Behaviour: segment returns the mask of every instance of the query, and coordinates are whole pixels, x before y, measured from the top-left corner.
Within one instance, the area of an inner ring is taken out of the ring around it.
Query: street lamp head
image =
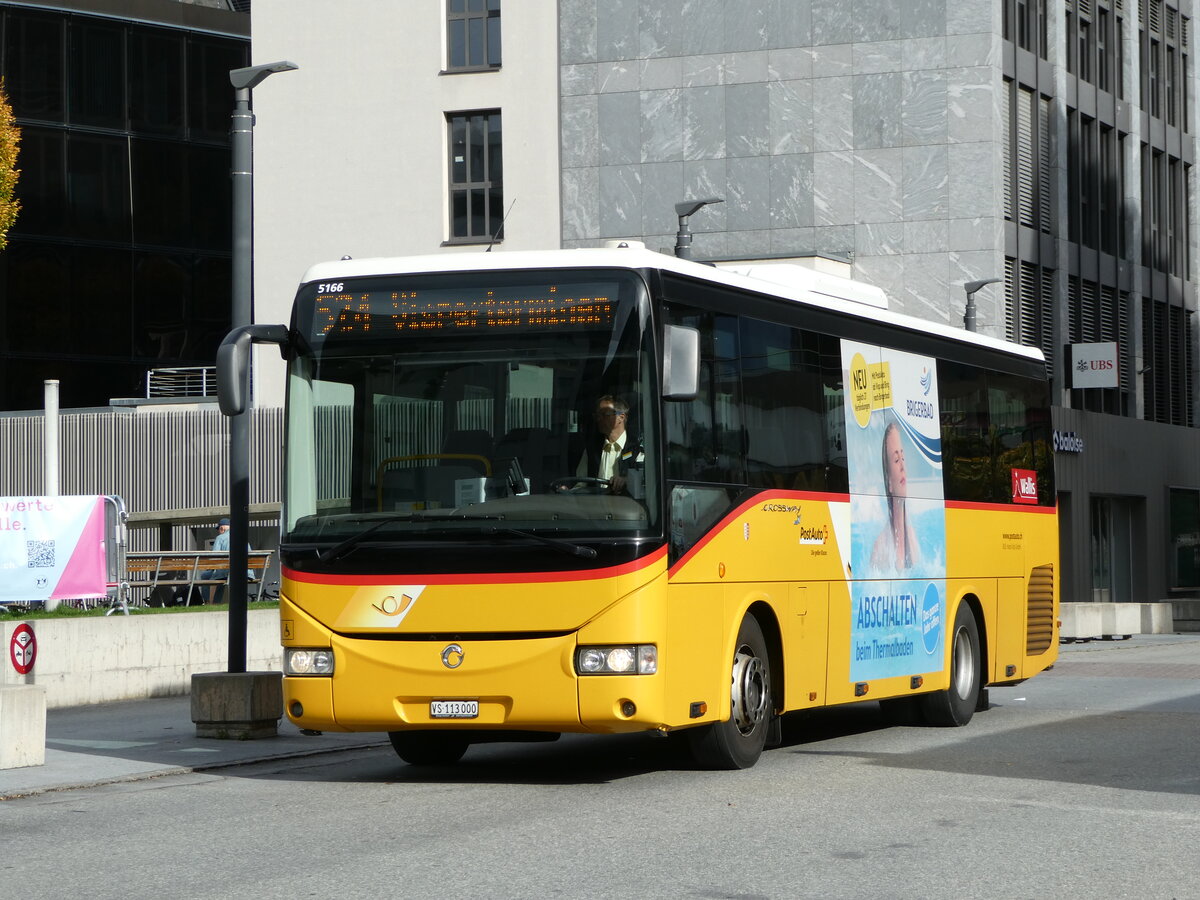
[[[717,197],[691,201],[686,201],[675,204],[675,213],[682,219],[690,216],[706,205],[724,202],[722,198]]]
[[[1002,279],[994,277],[964,283],[964,289],[966,293],[966,305],[964,313],[964,326],[967,331],[974,333],[977,329],[975,295],[984,286],[995,283],[1000,283]]]
[[[984,279],[968,282],[964,284],[964,289],[967,294],[971,295],[975,293],[983,287],[989,284],[1002,282],[1002,278],[992,278]]]
[[[230,70],[230,82],[236,90],[251,89],[255,87],[271,74],[299,69],[298,65],[288,61],[279,61],[277,62]]]

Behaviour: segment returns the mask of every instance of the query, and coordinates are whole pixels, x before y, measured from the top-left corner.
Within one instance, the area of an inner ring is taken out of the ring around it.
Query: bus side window
[[[1052,456],[1049,445],[1048,399],[1045,382],[957,363],[941,362],[939,366],[939,390],[941,406],[943,463],[946,499],[1007,504],[1013,502],[1012,477],[1013,469],[1037,472],[1039,503],[1051,506],[1054,502]]]
[[[994,502],[1012,502],[1012,470],[1019,469],[1036,472],[1040,505],[1053,505],[1055,501],[1053,479],[1048,400],[1045,383],[1013,375],[992,372],[987,375],[989,413],[994,437],[995,463]]]
[[[989,413],[983,369],[944,361],[938,364],[938,387],[940,399],[944,489],[946,500],[981,502],[996,502],[994,495],[995,476]]]
[[[668,310],[668,323],[696,327],[700,333],[700,376],[697,397],[688,401],[671,401],[666,404],[667,441],[667,478],[674,480],[740,484],[744,483],[745,431],[739,415],[740,399],[737,318],[673,305]]]
[[[742,321],[742,392],[745,399],[746,455],[747,482],[752,487],[792,490],[826,490],[826,418],[817,335],[784,325],[745,317]]]

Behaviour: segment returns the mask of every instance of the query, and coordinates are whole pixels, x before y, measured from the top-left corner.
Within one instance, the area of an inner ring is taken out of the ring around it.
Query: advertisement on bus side
[[[871,345],[841,341],[851,505],[851,680],[858,681],[939,671],[943,668],[946,609],[945,512],[936,365],[934,359]]]

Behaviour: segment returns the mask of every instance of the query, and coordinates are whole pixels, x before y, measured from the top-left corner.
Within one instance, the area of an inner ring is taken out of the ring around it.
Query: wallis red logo
[[[1012,503],[1036,504],[1038,500],[1037,475],[1035,471],[1022,469],[1012,469]]]

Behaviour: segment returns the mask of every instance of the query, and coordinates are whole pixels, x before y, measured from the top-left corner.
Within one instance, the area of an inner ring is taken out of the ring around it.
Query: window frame
[[[1194,589],[1200,582],[1200,544],[1196,542],[1199,531],[1196,524],[1200,521],[1200,489],[1177,486],[1167,486],[1167,542],[1169,589],[1173,591]],[[1180,566],[1181,560],[1192,557],[1191,565],[1186,567],[1192,573],[1190,578],[1184,577],[1185,566]],[[1191,531],[1183,530],[1189,526],[1193,527]],[[1191,509],[1184,509],[1185,502]],[[1192,549],[1185,551],[1185,546]]]
[[[444,244],[460,244],[501,243],[503,239],[504,216],[503,189],[503,125],[501,109],[487,109],[445,113],[447,141],[447,235]],[[472,230],[471,201],[476,191],[482,196],[484,229],[477,233]],[[465,234],[456,234],[456,201],[464,194],[466,230]],[[476,142],[472,142],[472,120],[483,118],[482,132],[483,140],[476,160]],[[457,137],[458,123],[462,123],[463,139]],[[483,172],[472,172],[474,164],[482,165]],[[497,136],[495,140],[491,138],[494,120]],[[456,149],[462,148],[461,161],[457,159]],[[457,177],[461,168],[463,177]]]
[[[501,25],[501,0],[447,0],[445,8],[446,37],[444,73],[463,73],[497,71],[502,65],[503,35]],[[482,54],[482,60],[473,58],[471,37],[472,23],[480,22],[481,44],[477,51]],[[461,41],[463,62],[456,62],[456,41]],[[459,23],[461,23],[461,35],[455,38]],[[483,8],[472,10],[471,5],[477,5]]]

